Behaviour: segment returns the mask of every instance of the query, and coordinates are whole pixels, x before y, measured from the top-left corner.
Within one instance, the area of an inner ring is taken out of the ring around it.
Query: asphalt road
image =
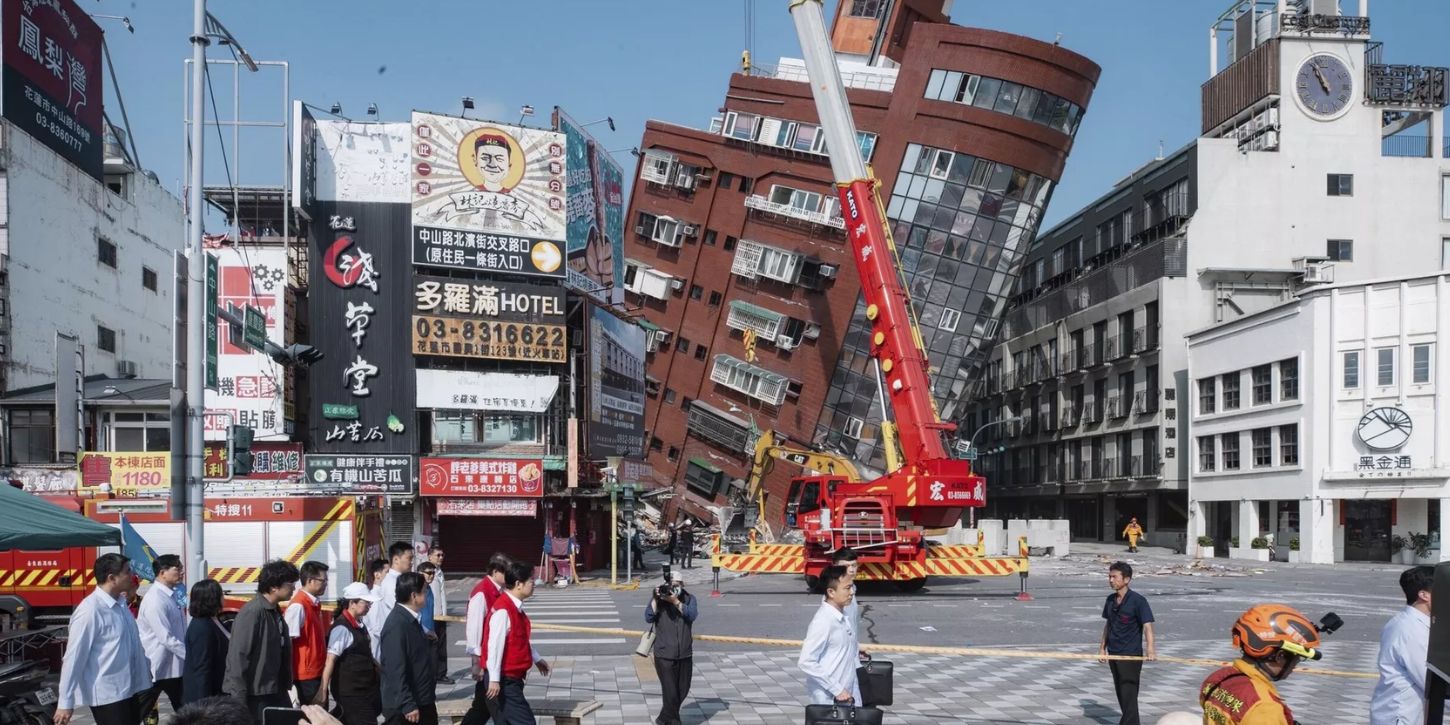
[[[1017,602],[1018,578],[933,578],[923,590],[906,594],[885,583],[861,582],[862,641],[892,644],[1025,647],[1078,646],[1097,642],[1102,630],[1101,610],[1110,589],[1105,581],[1109,556],[1083,553],[1062,559],[1034,559],[1027,585],[1033,601]],[[1235,618],[1252,603],[1287,602],[1315,620],[1330,610],[1344,618],[1345,626],[1328,641],[1327,654],[1332,657],[1336,645],[1377,642],[1382,625],[1404,605],[1396,581],[1401,567],[1382,565],[1297,566],[1219,561],[1206,568],[1195,568],[1182,556],[1123,555],[1136,569],[1132,586],[1147,597],[1158,621],[1155,627],[1159,641],[1224,641],[1224,650],[1204,656],[1228,656],[1228,629]],[[800,639],[821,599],[806,592],[802,578],[788,575],[754,575],[723,582],[721,597],[711,597],[708,583],[686,586],[700,601],[695,633],[790,639]],[[560,591],[542,587],[528,606],[537,621],[608,628],[642,629],[648,590],[622,591],[584,586]],[[610,635],[560,634],[552,649],[567,655],[610,655],[630,652],[635,642]],[[759,650],[761,646],[701,642],[696,647],[708,651]]]

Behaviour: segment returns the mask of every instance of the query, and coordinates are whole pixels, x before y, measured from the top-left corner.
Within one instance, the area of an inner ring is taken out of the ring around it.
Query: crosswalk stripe
[[[530,619],[540,623],[569,624],[582,622],[587,623],[620,623],[621,620],[617,617],[585,618],[572,618],[556,622],[552,620],[546,620],[535,617],[530,617]]]

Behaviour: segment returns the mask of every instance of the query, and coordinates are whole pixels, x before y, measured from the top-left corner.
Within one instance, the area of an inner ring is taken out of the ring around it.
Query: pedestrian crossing
[[[576,587],[561,589],[539,586],[524,608],[534,625],[554,624],[604,628],[624,628],[618,607],[608,590]],[[627,638],[589,635],[581,633],[534,630],[532,642],[542,648],[551,645],[624,644]]]

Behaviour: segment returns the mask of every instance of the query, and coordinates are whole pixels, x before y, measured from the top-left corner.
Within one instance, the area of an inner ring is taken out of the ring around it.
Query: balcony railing
[[[1072,428],[1077,426],[1079,417],[1076,411],[1070,407],[1061,411],[1060,418],[1060,423],[1062,428]]]
[[[1059,374],[1063,374],[1074,371],[1078,369],[1077,360],[1077,356],[1073,353],[1067,353],[1060,356],[1059,365]]]
[[[1096,366],[1099,362],[1095,345],[1091,344],[1087,344],[1078,350],[1078,365],[1079,369],[1086,369]]]
[[[1101,402],[1097,401],[1092,401],[1085,406],[1082,417],[1083,422],[1088,423],[1099,423],[1102,419],[1102,415]]]
[[[844,219],[837,215],[819,211],[812,211],[787,204],[772,201],[765,197],[757,195],[746,196],[744,204],[747,208],[771,214],[793,218],[837,229],[844,230]]]
[[[1139,327],[1133,331],[1132,353],[1139,354],[1158,349],[1158,341],[1156,328]]]

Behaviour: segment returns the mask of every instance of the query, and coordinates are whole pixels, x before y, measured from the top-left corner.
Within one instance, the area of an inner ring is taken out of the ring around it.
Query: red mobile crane
[[[981,540],[974,546],[928,547],[924,530],[955,526],[967,508],[984,505],[986,480],[972,472],[970,461],[952,456],[946,438],[956,425],[941,420],[931,394],[928,362],[876,184],[858,150],[856,130],[824,24],[820,0],[790,0],[790,10],[799,39],[831,166],[870,325],[870,354],[877,366],[878,378],[894,419],[881,425],[888,471],[874,480],[862,481],[840,474],[799,476],[792,480],[786,505],[785,526],[802,529],[804,544],[798,549],[790,544],[757,546],[748,555],[715,554],[713,565],[732,570],[804,573],[812,589],[834,550],[847,546],[860,553],[862,579],[893,580],[906,590],[920,589],[929,574],[986,576],[1027,572],[1025,541],[1019,541],[1018,557],[985,558]]]

